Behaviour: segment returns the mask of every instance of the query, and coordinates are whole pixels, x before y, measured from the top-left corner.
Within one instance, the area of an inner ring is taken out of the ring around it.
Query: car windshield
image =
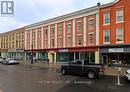
[[[74,60],[70,61],[72,64],[82,64],[82,61],[80,60]]]

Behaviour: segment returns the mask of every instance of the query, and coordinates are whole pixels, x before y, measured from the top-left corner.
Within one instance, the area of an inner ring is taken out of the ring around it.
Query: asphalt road
[[[66,75],[64,76],[60,74],[58,70],[50,68],[44,68],[26,65],[1,65],[0,63],[0,92],[130,92],[130,83],[128,83],[123,79],[125,78],[121,78],[121,83],[123,84],[122,86],[118,86],[116,85],[117,81],[117,77],[107,76],[103,76],[103,75],[98,79],[91,80],[83,76],[78,76]]]

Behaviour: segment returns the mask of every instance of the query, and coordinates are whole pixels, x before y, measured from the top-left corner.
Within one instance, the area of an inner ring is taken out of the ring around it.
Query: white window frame
[[[110,29],[107,29],[103,31],[103,44],[110,44]],[[109,31],[109,42],[105,42],[105,31]]]
[[[77,36],[77,46],[81,46],[82,46],[83,42],[82,44],[82,35],[78,35]],[[81,37],[81,44],[79,45],[78,42],[79,44],[78,40],[79,36]]]
[[[83,25],[82,24],[83,24],[82,21],[77,21],[77,32],[82,32],[83,28],[82,30]],[[81,30],[78,30],[78,23],[82,23],[81,24]]]
[[[117,9],[116,12],[116,23],[120,23],[124,22],[124,10],[122,9]],[[123,14],[122,15],[122,19],[123,17],[122,21],[120,21],[118,20],[119,14]],[[121,13],[121,12],[122,12],[123,13]]]
[[[89,32],[91,33],[88,33],[88,44],[91,45],[94,45],[94,32]],[[93,35],[93,43],[91,44],[90,41],[90,36],[89,35],[93,34],[91,35]]]
[[[116,43],[124,43],[124,28],[117,28],[116,31],[116,39]],[[121,41],[117,41],[118,37],[117,36],[119,36],[119,34],[117,35],[117,31],[118,31],[121,30],[123,31],[123,40]]]
[[[103,24],[106,25],[110,25],[110,12],[109,11],[105,11],[103,15]],[[106,21],[104,20],[109,19],[109,23],[105,23]],[[108,18],[105,17],[108,16]],[[108,14],[108,15],[107,16],[107,14]]]
[[[88,20],[88,28],[89,30],[94,29],[94,18],[89,18]],[[90,24],[89,20],[90,21],[93,20],[93,28],[90,28]]]

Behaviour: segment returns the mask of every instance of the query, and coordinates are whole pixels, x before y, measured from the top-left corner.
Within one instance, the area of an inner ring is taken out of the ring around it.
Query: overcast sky
[[[26,25],[34,23],[48,19],[62,15],[77,11],[83,9],[94,6],[99,2],[101,2],[101,4],[112,2],[114,0],[13,0],[15,4],[15,12],[14,16],[5,16],[7,17],[0,16],[0,33],[1,33],[13,30]]]

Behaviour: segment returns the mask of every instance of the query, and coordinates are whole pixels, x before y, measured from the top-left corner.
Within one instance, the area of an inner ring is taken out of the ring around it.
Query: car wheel
[[[66,71],[64,67],[62,70],[62,75],[65,75],[66,73]]]
[[[89,71],[88,74],[88,78],[93,79],[94,79],[96,75],[94,71]]]

